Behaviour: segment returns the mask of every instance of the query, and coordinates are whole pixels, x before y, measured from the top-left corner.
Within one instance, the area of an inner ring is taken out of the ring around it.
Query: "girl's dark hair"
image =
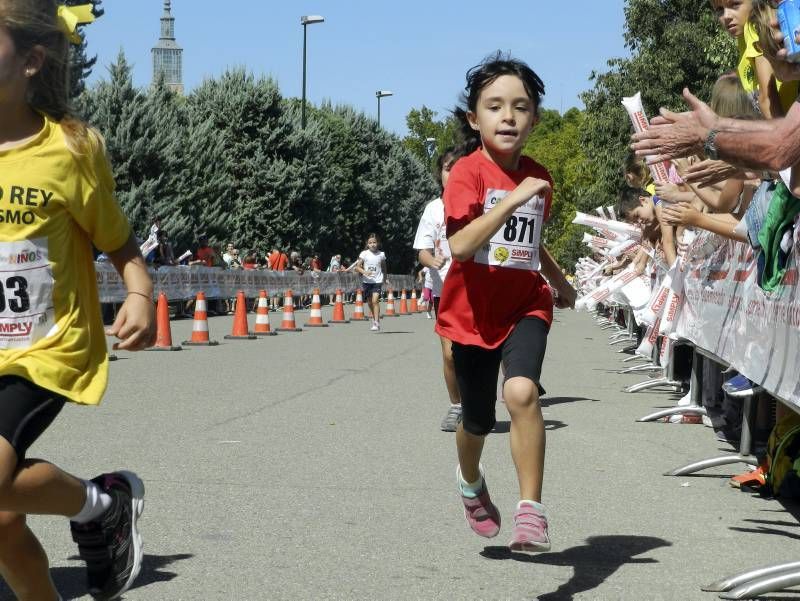
[[[436,161],[436,167],[434,175],[441,189],[443,187],[441,173],[446,164],[453,164],[460,158],[465,155],[463,144],[456,147],[449,147],[439,155]]]
[[[627,219],[629,213],[640,206],[640,197],[650,195],[644,189],[630,186],[625,186],[620,190],[619,197],[615,210],[616,214],[623,219]]]
[[[534,106],[534,112],[538,115],[541,99],[545,91],[544,84],[539,76],[525,63],[499,51],[497,51],[469,70],[466,75],[466,85],[460,99],[460,104],[454,109],[453,113],[459,123],[465,154],[471,153],[481,145],[480,133],[472,128],[467,118],[467,113],[476,111],[478,101],[481,91],[500,77],[506,75],[516,76],[521,80],[526,91]]]

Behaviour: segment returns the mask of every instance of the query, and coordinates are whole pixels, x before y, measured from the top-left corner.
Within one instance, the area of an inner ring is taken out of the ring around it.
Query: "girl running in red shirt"
[[[523,552],[545,551],[550,548],[547,520],[541,498],[546,433],[539,403],[539,380],[553,308],[553,294],[543,274],[555,290],[557,307],[574,307],[576,294],[547,250],[540,245],[542,225],[548,218],[552,194],[552,180],[546,169],[521,153],[526,140],[536,122],[544,86],[540,78],[526,64],[497,54],[468,72],[464,97],[455,114],[460,118],[470,154],[454,164],[444,195],[447,235],[454,261],[443,286],[436,331],[452,341],[456,374],[462,401],[463,420],[455,433],[459,463],[456,475],[467,522],[479,536],[494,537],[499,533],[501,518],[489,495],[480,460],[485,438],[495,425],[496,384],[501,360],[505,374],[503,397],[511,417],[510,443],[519,483],[520,500],[515,513],[510,549]]]

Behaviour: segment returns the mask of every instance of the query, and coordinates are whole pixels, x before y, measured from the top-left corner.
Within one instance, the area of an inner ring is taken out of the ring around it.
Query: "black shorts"
[[[519,322],[505,341],[496,349],[487,349],[477,346],[452,343],[452,349],[458,386],[461,397],[463,426],[466,431],[479,436],[488,434],[495,425],[495,406],[497,395],[497,382],[501,360],[504,368],[504,381],[514,377],[524,377],[530,379],[537,385],[540,396],[545,392],[539,383],[549,327],[542,319],[535,317],[526,317]]]
[[[434,295],[433,299],[433,303],[434,315],[438,317],[438,313],[440,301],[440,297]]]
[[[362,283],[362,287],[364,294],[364,300],[366,301],[371,300],[372,295],[376,293],[380,296],[382,291],[382,283]]]
[[[53,392],[40,387],[25,379],[17,376],[0,376],[0,435],[15,449],[19,461],[23,460],[28,449],[50,425],[66,403],[65,398]]]

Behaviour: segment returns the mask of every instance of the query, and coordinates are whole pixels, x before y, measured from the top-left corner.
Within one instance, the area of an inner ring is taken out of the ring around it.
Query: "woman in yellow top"
[[[100,135],[75,118],[68,109],[69,41],[80,42],[74,26],[92,21],[91,5],[68,9],[51,0],[0,0],[0,572],[20,600],[53,601],[60,598],[51,581],[45,552],[25,522],[26,514],[61,515],[70,518],[73,537],[87,563],[89,591],[97,599],[115,599],[131,585],[139,570],[142,554],[136,522],[143,508],[144,484],[131,472],[106,473],[90,481],[81,480],[44,461],[25,458],[28,447],[46,430],[67,401],[88,405],[98,404],[107,384],[107,353],[92,258],[92,244],[108,255],[124,281],[129,294],[108,334],[119,337],[118,349],[137,350],[152,344],[154,338],[152,284],[128,223],[114,197],[114,184]]]

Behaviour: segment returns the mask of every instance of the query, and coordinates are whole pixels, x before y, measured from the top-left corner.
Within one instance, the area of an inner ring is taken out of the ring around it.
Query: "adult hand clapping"
[[[661,108],[660,116],[653,119],[649,128],[632,136],[632,149],[636,151],[636,156],[647,157],[650,162],[656,162],[689,156],[702,152],[708,132],[717,125],[719,118],[707,105],[694,96],[685,87],[683,95],[691,110],[686,112],[677,113]]]

